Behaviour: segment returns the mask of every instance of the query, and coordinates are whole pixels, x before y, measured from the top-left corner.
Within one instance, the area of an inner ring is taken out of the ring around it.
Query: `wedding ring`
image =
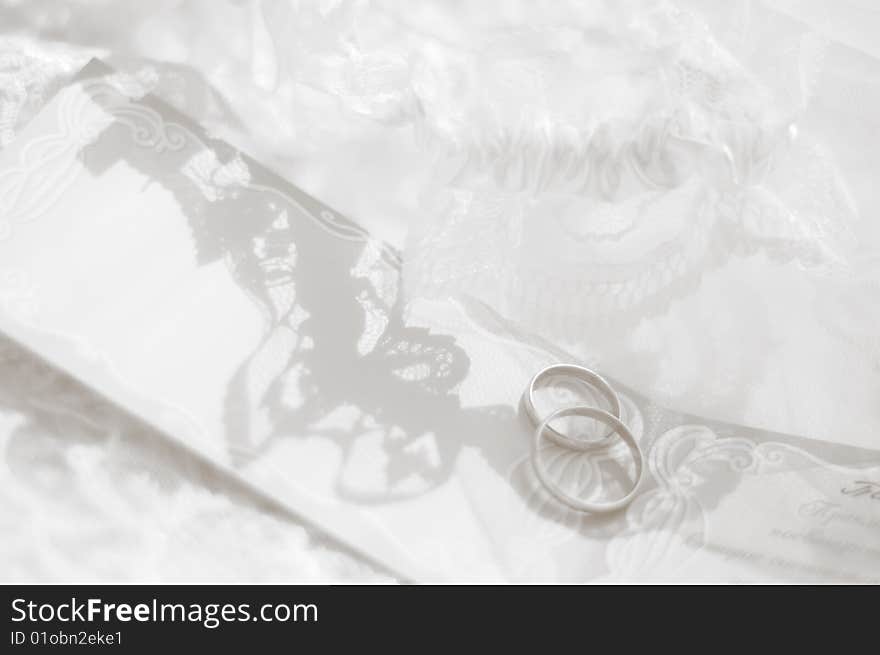
[[[539,382],[552,376],[558,375],[573,378],[587,383],[601,393],[608,401],[610,405],[610,414],[620,421],[621,415],[621,404],[617,394],[606,380],[593,371],[584,367],[572,364],[555,364],[547,367],[538,372],[531,380],[523,396],[523,407],[534,425],[541,423],[543,419],[538,415],[534,402],[534,393]],[[568,437],[549,425],[550,421],[543,421],[548,439],[563,447],[581,451],[591,449],[600,445],[614,433],[614,429],[609,429],[605,434],[596,439],[585,440]]]
[[[553,412],[536,427],[532,449],[532,464],[535,472],[542,485],[558,500],[573,509],[584,512],[597,513],[610,513],[625,507],[635,498],[643,476],[643,455],[641,449],[629,429],[616,417],[604,410],[586,405],[581,405],[562,408]],[[547,476],[547,472],[539,463],[539,453],[541,441],[547,431],[548,424],[555,420],[571,416],[581,416],[595,419],[609,426],[612,432],[618,434],[632,451],[636,470],[636,479],[632,489],[620,499],[603,502],[588,502],[575,497],[565,492]]]

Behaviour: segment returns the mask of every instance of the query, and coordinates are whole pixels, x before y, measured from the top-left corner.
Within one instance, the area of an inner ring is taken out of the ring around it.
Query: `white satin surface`
[[[374,2],[269,0],[230,2],[62,2],[0,0],[0,148],[87,59],[98,55],[171,103],[405,252],[404,282],[411,297],[463,296],[487,305],[522,328],[576,353],[585,362],[678,410],[831,440],[840,430],[876,432],[880,425],[880,238],[874,177],[880,163],[874,144],[880,112],[879,12],[870,1],[820,2],[691,0],[680,2]],[[10,343],[3,343],[0,481],[3,581],[358,581],[390,579],[175,449]],[[14,280],[2,280],[2,302],[18,302],[21,294]]]

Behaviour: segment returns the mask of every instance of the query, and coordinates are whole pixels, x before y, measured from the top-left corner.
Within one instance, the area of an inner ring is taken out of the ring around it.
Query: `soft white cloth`
[[[720,2],[385,2],[264,0],[247,2],[62,2],[0,0],[0,146],[91,56],[98,55],[335,208],[399,247],[406,245],[405,283],[411,295],[470,295],[526,328],[565,346],[605,372],[681,410],[830,439],[836,429],[875,431],[880,424],[880,228],[876,219],[877,119],[880,114],[880,68],[875,38],[879,15],[871,2]],[[172,449],[41,365],[9,344],[4,345],[2,467],[4,580],[289,580],[386,579]],[[15,279],[1,287],[3,302],[17,302]]]

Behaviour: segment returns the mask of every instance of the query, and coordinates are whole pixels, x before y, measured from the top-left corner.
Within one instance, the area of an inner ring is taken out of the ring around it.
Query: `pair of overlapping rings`
[[[532,463],[536,474],[542,485],[559,501],[578,511],[594,513],[610,513],[626,507],[636,495],[643,476],[643,452],[629,429],[621,420],[621,403],[618,395],[607,381],[592,370],[572,364],[554,364],[539,371],[531,380],[523,396],[524,410],[536,427],[532,447]],[[616,434],[627,444],[634,458],[636,478],[632,489],[622,498],[609,501],[587,501],[567,493],[552,480],[540,462],[539,453],[542,442],[545,438],[564,448],[579,451],[585,451],[608,445],[606,441]],[[593,406],[583,404],[560,408],[542,418],[535,408],[534,395],[541,382],[558,377],[564,377],[585,382],[599,392],[609,403],[610,411]],[[572,438],[555,429],[552,424],[561,418],[577,416],[593,419],[607,426],[608,430],[601,438],[589,440]]]

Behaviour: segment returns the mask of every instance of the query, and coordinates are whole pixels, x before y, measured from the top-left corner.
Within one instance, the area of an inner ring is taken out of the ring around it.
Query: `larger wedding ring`
[[[532,464],[535,472],[543,486],[558,500],[571,508],[582,512],[599,513],[610,513],[626,507],[635,497],[643,478],[643,455],[641,449],[629,429],[616,417],[604,410],[586,405],[580,405],[562,408],[553,412],[536,427],[532,448]],[[632,451],[635,465],[636,479],[632,489],[620,499],[603,502],[588,502],[567,493],[551,480],[540,463],[539,454],[542,438],[551,434],[548,430],[548,426],[552,421],[571,416],[580,416],[595,419],[609,426],[612,434],[617,433]]]
[[[555,364],[547,367],[538,372],[532,379],[523,396],[523,405],[526,412],[533,424],[537,425],[542,422],[542,417],[538,415],[534,402],[534,394],[539,382],[554,376],[563,376],[586,382],[598,391],[608,402],[610,406],[609,413],[619,421],[621,417],[621,404],[617,394],[606,380],[593,371],[584,367],[572,364]],[[599,438],[590,440],[574,439],[563,434],[550,425],[550,421],[546,419],[543,423],[549,439],[558,445],[569,449],[581,451],[591,449],[605,444],[607,439],[615,432],[611,429]]]

